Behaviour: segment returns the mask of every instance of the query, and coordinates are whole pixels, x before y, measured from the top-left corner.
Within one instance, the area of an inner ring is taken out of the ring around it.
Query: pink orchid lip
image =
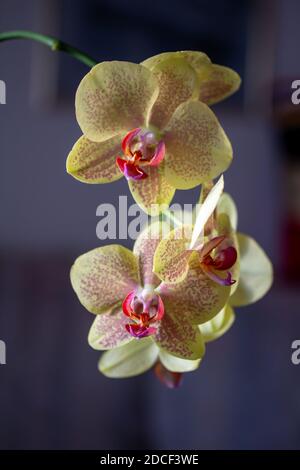
[[[152,304],[153,299],[148,300],[147,302],[139,299],[135,290],[129,293],[125,298],[122,305],[123,313],[135,323],[129,323],[125,325],[127,331],[133,336],[137,338],[141,338],[155,334],[157,330],[156,326],[151,326],[152,324],[157,322],[161,320],[164,314],[164,305],[162,300],[159,295],[155,295],[154,299],[157,299],[157,304],[154,308]],[[135,310],[133,303],[136,299],[142,310],[141,312]],[[156,311],[151,316],[150,312],[151,308]]]
[[[132,336],[136,338],[143,338],[151,335],[156,333],[156,328],[152,327],[146,327],[136,324],[126,324],[126,326],[125,327],[128,332]]]
[[[119,168],[126,178],[127,180],[134,179],[132,180],[137,180],[144,179],[148,177],[147,173],[135,164],[123,159],[119,157],[115,160]]]
[[[129,181],[130,179],[137,180],[145,179],[149,176],[141,167],[151,166],[152,167],[158,166],[164,158],[165,154],[165,143],[161,139],[158,143],[152,131],[144,131],[140,128],[136,128],[129,132],[124,138],[121,145],[124,153],[124,157],[117,156],[116,162],[120,170]]]
[[[156,376],[160,381],[162,383],[168,388],[172,389],[177,388],[182,384],[183,375],[182,373],[174,372],[170,371],[163,366],[161,362],[157,362],[155,366],[154,367],[154,372]]]
[[[202,268],[207,275],[214,281],[220,284],[225,286],[229,286],[233,285],[236,281],[232,279],[232,276],[229,270],[235,263],[237,259],[237,251],[233,246],[229,246],[225,248],[220,250],[213,258],[210,253],[215,249],[220,247],[222,243],[226,238],[225,236],[220,236],[214,238],[207,242],[204,246],[199,252],[200,261]],[[216,271],[227,271],[227,276],[225,278],[219,275]]]

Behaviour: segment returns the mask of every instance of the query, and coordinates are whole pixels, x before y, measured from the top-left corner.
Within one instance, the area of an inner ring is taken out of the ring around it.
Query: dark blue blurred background
[[[214,108],[233,145],[235,160],[226,174],[226,189],[236,198],[239,211],[239,229],[254,236],[275,263],[275,282],[272,291],[259,303],[237,311],[236,323],[230,332],[207,348],[207,354],[198,372],[187,375],[183,386],[177,391],[165,390],[150,373],[141,377],[120,381],[106,379],[97,372],[98,354],[88,346],[86,338],[92,318],[79,304],[70,286],[69,269],[75,257],[101,244],[96,237],[96,207],[103,202],[117,203],[119,194],[129,194],[124,179],[111,185],[91,186],[78,183],[65,173],[65,158],[80,133],[74,114],[74,95],[79,82],[88,69],[68,56],[52,52],[40,45],[22,41],[0,44],[0,78],[7,84],[7,105],[0,105],[0,193],[1,215],[0,246],[0,338],[7,343],[7,365],[0,367],[0,447],[4,449],[193,449],[283,449],[300,448],[300,366],[291,364],[291,342],[300,338],[299,248],[300,204],[300,154],[299,137],[300,107],[290,105],[291,81],[300,79],[299,44],[300,3],[296,0],[224,1],[190,0],[155,1],[89,0],[76,1],[66,0],[0,0],[0,30],[29,29],[58,36],[88,52],[100,61],[115,59],[137,61],[163,51],[188,49],[205,51],[214,62],[233,67],[243,77],[243,86],[236,95]],[[197,191],[186,192],[178,191],[175,201],[196,202]]]

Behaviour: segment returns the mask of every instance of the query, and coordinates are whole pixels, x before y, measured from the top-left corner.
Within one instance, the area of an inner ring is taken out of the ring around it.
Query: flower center
[[[158,166],[165,156],[165,145],[163,140],[159,140],[154,131],[147,129],[138,128],[129,132],[122,141],[122,147],[124,154],[122,157],[117,157],[116,162],[119,168],[126,178],[136,180],[145,179],[148,175],[145,169],[148,166]]]
[[[122,306],[124,314],[134,322],[126,324],[126,330],[133,336],[137,338],[142,338],[156,333],[157,327],[154,325],[161,320],[164,314],[164,305],[161,297],[153,292],[150,296],[148,290],[145,296],[143,291],[139,293],[135,291],[131,291],[124,300]]]
[[[205,244],[199,252],[200,262],[203,269],[207,274],[210,278],[222,285],[229,286],[235,283],[236,281],[232,279],[231,272],[227,270],[233,267],[237,259],[237,253],[236,249],[232,246],[226,246],[222,248],[226,242],[226,236],[219,236],[214,238],[213,238]],[[216,271],[227,271],[227,276],[225,278],[217,273]]]

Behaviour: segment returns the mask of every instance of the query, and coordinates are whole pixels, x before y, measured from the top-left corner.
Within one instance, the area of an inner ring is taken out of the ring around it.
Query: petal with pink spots
[[[143,285],[151,285],[155,287],[160,283],[160,279],[157,277],[153,271],[153,260],[155,251],[163,236],[167,235],[169,231],[169,225],[164,222],[155,222],[150,224],[141,232],[136,241],[134,247],[133,253],[137,256],[138,260],[140,274],[140,278]]]
[[[108,245],[103,247],[97,248],[77,258],[71,270],[71,283],[80,301],[90,312],[98,314],[103,312],[111,307],[117,302],[123,301],[127,294],[138,286],[139,280],[137,260],[131,251],[119,245]]]
[[[132,129],[145,126],[149,112],[159,93],[158,83],[153,74],[145,67],[134,63],[118,61],[98,63],[82,80],[77,90],[75,103],[77,119],[84,135],[91,141],[102,142],[120,133],[126,133]]]
[[[111,309],[110,311],[97,315],[93,323],[88,336],[89,345],[96,350],[106,350],[115,348],[123,345],[133,340],[132,337],[126,330],[125,326],[128,320],[124,314],[121,306],[119,305]]]
[[[165,167],[165,176],[170,184],[177,189],[189,189],[215,178],[227,169],[231,162],[232,158],[232,150],[230,142],[214,114],[206,104],[195,101],[191,101],[182,104],[177,108],[166,128],[164,138],[166,146],[166,153],[164,161]]]
[[[163,298],[165,306],[165,314],[163,318],[159,323],[154,338],[157,345],[168,353],[172,355],[183,359],[194,360],[202,358],[205,352],[205,345],[199,328],[188,321],[181,304],[172,303]]]
[[[93,142],[82,136],[75,144],[68,156],[67,161],[67,172],[80,181],[87,183],[107,183],[115,181],[119,179],[123,176],[116,163],[116,159],[121,150],[121,136],[117,136],[103,142]]]

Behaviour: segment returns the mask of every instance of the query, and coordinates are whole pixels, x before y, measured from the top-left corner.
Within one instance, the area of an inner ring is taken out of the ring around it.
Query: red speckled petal
[[[214,114],[206,104],[198,102],[192,101],[180,105],[173,115],[166,129],[164,139],[166,146],[166,153],[164,161],[165,165],[165,175],[170,184],[179,189],[189,189],[214,178],[227,169],[232,159],[232,150],[231,145],[226,135]]]
[[[230,287],[225,287],[220,285],[208,278],[208,277],[201,267],[197,253],[192,256],[191,266],[186,277],[183,281],[177,284],[163,284],[160,289],[163,301],[167,299],[171,307],[170,314],[171,316],[173,311],[177,313],[179,308],[182,312],[191,323],[200,324],[209,320],[223,308],[229,298],[230,292]]]
[[[199,95],[199,84],[197,74],[191,65],[183,58],[170,58],[161,62],[151,69],[158,82],[159,86],[159,94],[157,99],[151,110],[149,121],[151,125],[153,125],[159,129],[163,129],[168,122],[174,112],[179,105],[184,102],[191,99],[197,99]]]
[[[148,214],[155,216],[164,211],[169,205],[174,195],[175,191],[174,187],[166,180],[163,162],[157,167],[148,166],[147,169],[148,178],[139,181],[129,180],[129,187],[133,197],[139,206]]]
[[[184,225],[173,230],[163,238],[157,247],[154,257],[154,271],[161,280],[167,283],[177,283],[182,281],[186,277],[189,265],[188,262],[192,252],[186,249],[190,242],[192,234],[193,228],[192,226]]]
[[[168,302],[163,298],[165,309],[165,314],[163,318],[157,325],[157,331],[154,337],[157,345],[162,349],[174,356],[191,360],[202,358],[205,352],[205,345],[200,331],[198,327],[189,323],[182,304]]]
[[[197,71],[201,67],[206,64],[210,64],[211,62],[207,55],[205,53],[198,51],[177,51],[173,52],[164,52],[151,57],[143,61],[142,64],[143,65],[151,70],[152,70],[159,64],[164,61],[171,59],[184,59]]]
[[[211,62],[207,55],[202,52],[194,51],[180,51],[176,52],[165,52],[149,58],[141,63],[152,71],[156,66],[164,61],[177,58],[178,59],[185,59],[188,64],[192,66],[197,75],[199,83],[199,91],[200,95],[199,99],[207,104],[212,104],[220,101],[226,98],[235,92],[240,86],[241,80],[238,74],[230,68],[211,63]]]
[[[121,136],[117,136],[100,143],[93,142],[82,136],[75,144],[72,149],[67,158],[67,172],[80,181],[87,183],[107,183],[115,181],[121,178],[122,176],[115,162],[117,156],[121,149]]]
[[[132,340],[132,336],[126,331],[126,323],[129,321],[123,313],[122,308],[119,306],[112,309],[111,311],[97,315],[89,332],[88,341],[91,347],[97,350],[106,350],[121,346]]]
[[[137,257],[139,266],[140,276],[143,285],[147,284],[156,287],[160,282],[159,278],[154,274],[153,269],[153,260],[155,251],[163,236],[167,235],[169,231],[169,224],[160,222],[155,222],[148,225],[139,235],[135,243],[134,247],[133,252]]]
[[[216,103],[228,97],[238,90],[240,86],[241,80],[238,74],[233,70],[227,67],[215,64],[207,64],[198,69],[198,76],[200,84],[200,91],[199,100],[209,105]]]
[[[99,63],[83,78],[77,90],[75,103],[77,120],[85,136],[93,141],[100,142],[108,139],[120,133],[126,133],[131,130],[145,125],[149,112],[159,93],[159,89],[157,81],[153,74],[146,68],[140,65],[128,62],[112,61]]]
[[[108,309],[118,301],[122,301],[128,293],[136,288],[139,282],[138,269],[137,260],[131,251],[119,245],[107,245],[93,250],[77,258],[71,270],[71,279],[72,285],[81,303],[92,313],[101,313]]]

